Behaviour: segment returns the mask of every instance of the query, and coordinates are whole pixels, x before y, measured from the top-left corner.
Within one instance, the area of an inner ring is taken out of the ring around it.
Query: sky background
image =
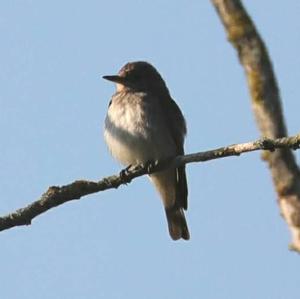
[[[134,0],[120,1],[64,1],[11,0],[0,2],[0,137],[0,214],[4,215],[35,201],[49,186],[67,184],[78,179],[97,180],[120,171],[120,165],[110,156],[103,139],[103,124],[108,103],[114,90],[114,85],[102,79],[102,75],[115,74],[127,61],[146,60],[155,65],[165,79],[173,97],[181,108],[187,120],[188,132],[185,149],[190,153],[230,144],[254,140],[260,137],[254,121],[244,74],[233,49],[227,41],[222,25],[209,1]],[[87,196],[79,201],[67,203],[36,218],[31,226],[15,228],[0,233],[1,257],[0,297],[4,299],[67,298],[77,299],[92,298],[147,298],[264,299],[299,298],[300,274],[300,256],[288,250],[289,233],[276,205],[276,196],[266,164],[261,161],[259,151],[238,157],[221,159],[201,164],[188,165],[189,207],[187,217],[192,240],[174,242],[169,237],[163,208],[158,196],[146,177],[138,178],[127,186]],[[300,1],[246,0],[245,5],[268,46],[280,86],[286,120],[290,135],[299,132],[300,32],[299,20]],[[296,154],[299,163],[300,150]]]

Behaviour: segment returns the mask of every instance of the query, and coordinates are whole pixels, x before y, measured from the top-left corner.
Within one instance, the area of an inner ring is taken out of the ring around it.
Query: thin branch
[[[232,156],[238,156],[243,153],[260,150],[279,151],[275,149],[283,148],[300,149],[300,134],[295,136],[286,138],[280,138],[275,140],[267,139],[266,138],[252,142],[236,144],[207,151],[177,157],[173,159],[168,159],[155,164],[149,170],[149,167],[138,165],[122,171],[119,175],[115,175],[104,178],[97,182],[83,180],[79,180],[67,185],[60,187],[55,186],[49,187],[47,191],[42,195],[40,199],[21,209],[0,218],[0,231],[2,231],[17,226],[30,225],[33,218],[45,212],[66,202],[79,199],[86,195],[114,188],[118,188],[120,185],[129,183],[133,179],[146,174],[155,172],[171,167],[175,168],[181,165],[196,162],[202,162]]]
[[[271,62],[266,47],[253,22],[247,13],[240,0],[211,0],[217,11],[226,31],[229,40],[238,53],[239,59],[245,71],[252,100],[252,106],[256,120],[262,136],[274,139],[287,136],[287,130],[285,124],[282,110],[279,90]],[[288,149],[284,149],[269,153],[265,153],[263,157],[268,164],[271,172],[275,188],[278,195],[278,202],[282,216],[286,221],[292,234],[292,241],[290,248],[300,252],[300,172],[295,160],[293,153]]]

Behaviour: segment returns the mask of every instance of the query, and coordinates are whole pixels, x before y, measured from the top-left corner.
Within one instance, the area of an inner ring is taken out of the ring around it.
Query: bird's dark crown
[[[123,66],[119,72],[117,76],[105,76],[104,78],[115,82],[124,85],[124,87],[131,90],[140,91],[145,91],[153,93],[157,95],[169,95],[169,92],[165,83],[163,79],[159,73],[150,63],[143,61],[139,61],[135,62],[130,62]]]

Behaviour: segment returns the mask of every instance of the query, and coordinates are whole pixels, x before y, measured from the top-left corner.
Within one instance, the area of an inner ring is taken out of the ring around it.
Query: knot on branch
[[[276,147],[275,146],[274,141],[268,138],[264,138],[266,137],[262,138],[262,139],[258,141],[258,143],[261,147],[263,150],[267,150],[273,152],[274,152]]]
[[[300,147],[300,134],[299,134],[295,136],[293,141],[292,144],[292,149],[295,150],[299,149]]]

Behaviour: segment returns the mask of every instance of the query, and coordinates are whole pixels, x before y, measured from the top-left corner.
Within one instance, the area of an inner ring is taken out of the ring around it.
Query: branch
[[[279,90],[270,59],[265,45],[250,17],[247,13],[240,0],[211,0],[225,28],[229,40],[238,53],[240,61],[245,71],[252,100],[252,106],[256,120],[262,136],[274,139],[287,136],[287,130],[285,124],[282,110]],[[275,188],[278,195],[278,202],[282,216],[286,221],[290,229],[292,236],[292,242],[289,248],[300,252],[300,171],[296,163],[293,153],[288,149],[283,149],[270,153],[265,153],[262,158],[268,163],[272,176]]]
[[[97,182],[83,180],[79,180],[67,185],[60,187],[55,186],[49,187],[47,191],[42,195],[40,199],[21,209],[0,218],[0,231],[2,231],[17,226],[30,225],[33,218],[45,212],[66,202],[79,199],[86,195],[114,188],[118,188],[120,185],[125,184],[138,177],[146,174],[155,172],[171,167],[176,168],[182,165],[194,162],[202,162],[232,156],[238,156],[243,153],[260,150],[265,150],[277,152],[279,148],[286,149],[290,148],[295,150],[300,148],[300,134],[295,136],[286,138],[281,138],[274,140],[266,138],[252,142],[236,144],[207,151],[187,155],[161,161],[151,167],[151,172],[149,172],[149,167],[139,165],[123,170],[120,174],[104,178]]]

